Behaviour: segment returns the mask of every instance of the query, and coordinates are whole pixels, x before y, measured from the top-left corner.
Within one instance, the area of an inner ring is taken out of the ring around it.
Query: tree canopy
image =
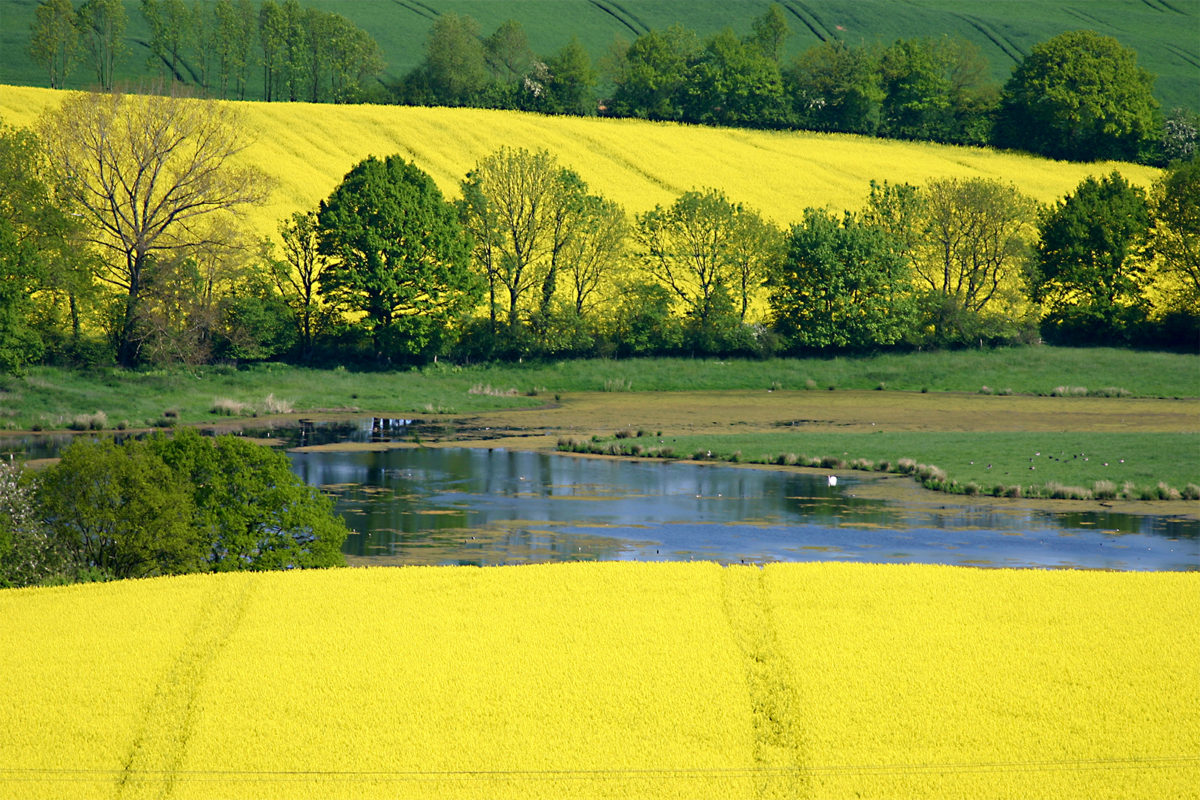
[[[1137,64],[1137,55],[1113,38],[1090,31],[1066,32],[1034,46],[1014,71],[1003,92],[996,131],[997,145],[1020,148],[1052,157],[1077,160],[1136,159],[1142,146],[1155,130],[1155,115],[1158,105],[1152,94],[1154,77]]]
[[[346,310],[364,313],[371,333],[377,358],[409,357],[421,354],[442,335],[452,318],[469,308],[478,297],[478,284],[470,269],[470,247],[453,205],[447,202],[429,175],[396,154],[381,160],[371,157],[357,164],[318,208],[319,252],[332,260],[321,279],[328,294]]]

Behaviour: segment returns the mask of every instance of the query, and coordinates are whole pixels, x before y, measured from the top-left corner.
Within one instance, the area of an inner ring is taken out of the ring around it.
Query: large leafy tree
[[[1116,39],[1090,31],[1065,32],[1037,45],[1015,69],[1004,89],[995,132],[996,143],[1058,158],[1084,160],[1133,158],[1155,129],[1155,113],[1158,105],[1152,94],[1154,77],[1138,65],[1136,53],[1120,44]]]
[[[582,311],[602,271],[620,251],[624,234],[624,214],[617,206],[587,192],[587,186],[576,173],[559,165],[549,152],[502,147],[479,162],[462,183],[461,215],[473,238],[475,263],[488,282],[492,326],[502,310],[511,334],[523,319],[546,318],[561,284],[568,275],[574,293],[573,306]]]
[[[1150,227],[1150,214],[1144,191],[1131,185],[1115,171],[1104,179],[1086,178],[1073,193],[1046,211],[1040,222],[1040,240],[1030,282],[1033,299],[1044,304],[1047,313],[1043,329],[1052,338],[1080,341],[1120,341],[1129,335],[1131,325],[1143,318],[1148,304],[1143,294],[1146,260],[1144,250]]]
[[[726,29],[708,40],[705,46],[689,64],[681,94],[683,117],[686,121],[707,124],[760,127],[768,127],[779,124],[783,102],[783,86],[778,61],[766,54],[760,45],[739,39],[731,29]]]
[[[345,562],[339,550],[348,532],[343,521],[333,513],[331,500],[305,484],[292,470],[285,455],[235,436],[203,438],[193,429],[182,429],[170,437],[157,436],[145,446],[185,483],[189,490],[194,517],[190,522],[203,541],[203,566],[210,571],[255,570],[338,566]]]
[[[17,371],[42,353],[43,339],[33,322],[35,312],[41,307],[40,317],[52,316],[45,307],[65,298],[74,322],[74,333],[79,334],[79,298],[87,292],[89,259],[78,243],[80,233],[76,218],[62,210],[54,200],[51,189],[44,179],[48,165],[45,151],[37,137],[30,131],[0,125],[0,184],[5,188],[0,194],[0,371]]]
[[[914,306],[910,297],[910,274],[908,262],[884,228],[861,221],[848,213],[840,220],[828,211],[807,208],[802,222],[794,225],[788,237],[785,254],[776,267],[770,282],[770,302],[776,328],[793,347],[804,350],[834,349],[860,351],[896,343],[911,332],[915,319]]]
[[[811,47],[796,57],[784,74],[785,87],[796,122],[808,129],[873,135],[879,127],[881,104],[884,97],[877,53],[867,48],[851,48],[841,40],[833,39]]]
[[[676,24],[662,31],[652,30],[638,38],[614,60],[612,68],[615,88],[610,109],[617,115],[660,120],[678,120],[682,114],[681,100],[687,77],[688,65],[700,48],[695,33]]]
[[[36,495],[40,515],[75,572],[97,571],[105,577],[126,578],[191,572],[202,568],[204,545],[200,531],[193,525],[194,505],[186,480],[134,439],[119,447],[110,441],[84,441],[77,442],[63,452],[60,461],[41,476]]]
[[[377,358],[418,356],[430,350],[453,317],[471,306],[478,297],[477,281],[470,269],[470,248],[454,206],[446,201],[430,176],[396,154],[381,160],[371,157],[357,164],[318,209],[320,253],[332,259],[322,279],[327,294],[347,310],[365,313],[365,324],[370,328]]]
[[[113,323],[118,359],[125,366],[138,360],[142,304],[157,265],[169,266],[230,247],[236,240],[232,211],[261,200],[266,195],[267,181],[260,169],[239,163],[238,157],[249,143],[236,109],[229,105],[211,105],[172,96],[91,93],[72,96],[42,118],[41,125],[54,184],[80,214],[89,240],[103,255],[97,278],[120,291],[122,303]]]

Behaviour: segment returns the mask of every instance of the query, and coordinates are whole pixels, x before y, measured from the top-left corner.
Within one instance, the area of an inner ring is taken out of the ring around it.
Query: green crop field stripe
[[[1001,34],[977,16],[957,13],[954,15],[961,19],[978,31],[993,43],[1007,56],[1015,63],[1021,62],[1026,55],[1016,43]]]

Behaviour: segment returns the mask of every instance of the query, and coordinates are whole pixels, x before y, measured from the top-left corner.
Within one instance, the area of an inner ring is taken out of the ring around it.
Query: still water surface
[[[1072,567],[1129,570],[1200,570],[1200,522],[1181,518],[1085,512],[1055,513],[948,504],[942,509],[854,498],[854,473],[839,476],[837,487],[828,486],[825,476],[714,465],[587,458],[496,449],[415,448],[368,452],[291,452],[293,468],[306,482],[329,490],[354,533],[344,547],[352,562],[366,564],[498,564],[584,560],[715,560],[723,563],[827,560],[895,563],[912,562],[1009,567]]]

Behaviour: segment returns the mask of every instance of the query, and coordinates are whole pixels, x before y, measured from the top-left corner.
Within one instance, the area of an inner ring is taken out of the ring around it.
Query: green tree
[[[503,308],[510,333],[518,327],[524,314],[533,317],[547,314],[556,292],[560,273],[567,269],[569,255],[581,256],[590,247],[608,247],[590,236],[604,236],[607,230],[600,220],[584,216],[593,213],[613,213],[611,207],[598,207],[588,199],[586,184],[575,173],[560,166],[548,151],[502,148],[478,162],[462,183],[463,200],[459,209],[475,243],[474,260],[489,286],[490,318],[494,325],[499,308]]]
[[[459,222],[455,207],[446,202],[430,176],[397,155],[381,161],[372,156],[356,165],[327,199],[321,202],[318,214],[320,253],[333,259],[323,276],[326,293],[348,310],[362,312],[371,331],[377,359],[390,355],[415,356],[427,353],[452,319],[477,299],[477,283],[470,269],[470,247]]]
[[[499,26],[483,43],[484,56],[494,81],[506,85],[517,84],[530,72],[536,59],[522,25],[514,19],[508,19]]]
[[[1057,158],[1083,160],[1136,158],[1144,141],[1154,133],[1157,103],[1152,94],[1154,77],[1138,65],[1136,53],[1120,45],[1116,39],[1090,31],[1066,32],[1034,46],[1028,56],[1019,63],[1004,88],[994,138],[999,146],[1017,148]]]
[[[548,77],[543,86],[544,94],[532,106],[537,110],[549,113],[578,115],[585,116],[595,114],[596,110],[595,90],[597,82],[597,75],[588,52],[576,36],[572,36],[570,42],[545,61]]]
[[[486,86],[489,80],[488,69],[478,24],[472,17],[452,13],[440,14],[431,27],[426,45],[425,72],[433,98],[438,102],[456,105],[466,104]]]
[[[769,300],[776,330],[795,348],[803,350],[833,349],[859,351],[895,344],[911,333],[915,320],[914,307],[910,297],[910,275],[908,263],[883,228],[863,222],[847,212],[841,220],[827,211],[806,208],[803,221],[793,226],[787,240],[786,252],[771,276]]]
[[[682,93],[687,80],[688,65],[700,46],[695,33],[675,24],[664,31],[652,30],[638,37],[619,58],[614,59],[612,79],[615,87],[611,105],[612,112],[618,115],[660,120],[679,120],[682,115]]]
[[[778,3],[772,3],[764,14],[752,21],[752,35],[747,39],[748,43],[758,48],[761,53],[778,64],[781,60],[785,44],[791,33],[783,7]]]
[[[74,66],[75,56],[78,46],[78,32],[76,26],[76,13],[71,0],[41,0],[35,10],[35,17],[30,30],[30,54],[34,61],[47,70],[51,89],[61,89]]]
[[[881,104],[884,97],[877,55],[867,48],[852,48],[835,38],[809,48],[799,55],[785,73],[785,91],[789,98],[795,121],[807,129],[874,135],[879,127]]]
[[[235,163],[248,142],[236,109],[228,105],[209,105],[175,97],[156,95],[82,94],[67,98],[59,108],[46,113],[40,122],[47,148],[52,183],[82,217],[87,241],[102,254],[96,278],[121,292],[121,306],[116,316],[114,339],[120,364],[131,365],[137,361],[145,284],[155,266],[168,266],[199,257],[201,249],[221,249],[232,243],[236,209],[259,201],[266,195],[266,178],[258,168]]]
[[[779,125],[783,100],[783,85],[778,62],[764,53],[759,45],[743,41],[728,28],[709,39],[703,49],[690,61],[680,93],[683,119],[690,122],[728,126],[769,127]]]
[[[1168,275],[1174,284],[1169,292],[1176,307],[1200,316],[1200,156],[1195,156],[1189,161],[1175,164],[1154,181],[1150,194],[1153,225],[1151,239],[1151,246],[1161,270]]]
[[[194,20],[190,9],[183,0],[141,0],[142,13],[151,31],[149,45],[150,55],[148,60],[151,67],[157,66],[166,71],[173,80],[184,82],[183,65],[184,52],[196,41]]]
[[[45,305],[53,296],[66,296],[73,314],[74,334],[78,335],[78,301],[91,277],[83,274],[89,265],[87,254],[77,245],[79,227],[74,217],[60,209],[44,177],[49,165],[43,145],[31,131],[10,128],[0,123],[0,183],[5,189],[0,195],[0,372],[18,371],[42,354],[45,337],[34,322],[36,316],[47,316]]]
[[[291,311],[303,360],[311,359],[316,338],[329,323],[329,315],[325,306],[322,287],[323,277],[329,266],[329,259],[319,253],[319,228],[316,212],[295,212],[279,229],[284,256],[283,260],[269,259],[272,278],[280,296]]]
[[[732,299],[740,288],[744,288],[741,298],[744,310],[753,280],[745,279],[743,270],[770,259],[774,239],[755,212],[731,201],[718,189],[684,192],[668,209],[661,206],[637,216],[634,238],[640,258],[647,272],[669,289],[683,305],[686,313],[701,328],[714,326],[723,309],[736,316]]]
[[[283,10],[275,0],[263,0],[259,11],[258,24],[259,39],[262,53],[263,79],[263,99],[268,102],[279,99],[284,93],[287,71],[287,19]]]
[[[1037,204],[1010,184],[987,178],[947,178],[932,181],[920,190],[921,224],[913,266],[916,285],[925,293],[936,344],[965,343],[981,338],[1016,337],[1024,279],[1036,232]]]
[[[104,577],[125,578],[192,572],[201,568],[205,542],[191,521],[196,512],[187,481],[133,439],[118,447],[109,440],[76,442],[62,452],[61,460],[43,472],[36,491],[38,512],[76,574],[98,573]]]
[[[1143,295],[1145,268],[1144,248],[1150,228],[1150,213],[1143,190],[1130,185],[1117,171],[1099,180],[1089,176],[1073,193],[1044,212],[1039,226],[1040,240],[1030,282],[1032,298],[1047,309],[1042,331],[1051,339],[1082,342],[1117,342],[1128,339],[1133,325],[1144,318],[1147,302]]]
[[[100,89],[107,90],[113,89],[116,67],[127,50],[123,38],[127,21],[123,0],[86,0],[78,10],[76,20],[85,47],[90,56]]]
[[[190,428],[180,430],[170,437],[157,435],[144,446],[170,469],[190,491],[189,504],[194,513],[190,522],[204,543],[203,562],[204,570],[221,571],[332,567],[345,564],[340,549],[348,532],[343,521],[333,513],[331,500],[307,485],[291,470],[286,455],[232,435],[206,439]]]

